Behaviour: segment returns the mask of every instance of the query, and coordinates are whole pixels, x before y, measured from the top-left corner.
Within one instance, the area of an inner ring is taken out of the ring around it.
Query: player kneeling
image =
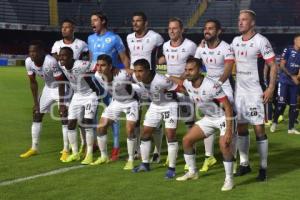
[[[97,62],[98,68],[95,75],[96,79],[105,91],[112,96],[112,100],[109,105],[105,109],[101,117],[97,130],[97,140],[99,148],[101,155],[92,165],[96,165],[106,163],[108,162],[107,147],[107,128],[111,125],[113,121],[118,121],[122,112],[126,114],[127,147],[128,151],[128,160],[123,170],[132,170],[134,165],[133,166],[134,156],[134,152],[136,144],[136,137],[134,134],[134,130],[139,113],[138,112],[138,103],[133,91],[131,84],[131,76],[125,70],[121,70],[116,68],[112,66],[112,60],[110,56],[103,54],[97,57]]]
[[[227,97],[221,87],[216,85],[214,80],[210,78],[204,78],[204,76],[200,74],[200,61],[195,58],[188,58],[185,69],[186,79],[182,82],[183,88],[189,95],[192,100],[205,116],[201,120],[197,121],[193,127],[188,132],[183,139],[184,156],[186,163],[189,167],[189,171],[184,175],[175,179],[178,181],[185,181],[191,179],[198,179],[198,173],[196,167],[194,145],[197,141],[205,139],[216,132],[216,128],[220,130],[220,138],[219,143],[221,151],[223,155],[223,162],[226,176],[224,184],[221,190],[226,191],[230,190],[234,187],[233,180],[233,155],[231,149],[231,143],[234,124],[233,121],[233,114],[232,107]],[[180,84],[180,79],[173,77],[169,78]]]

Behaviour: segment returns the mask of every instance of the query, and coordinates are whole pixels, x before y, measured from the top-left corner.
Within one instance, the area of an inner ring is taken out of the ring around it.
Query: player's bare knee
[[[184,135],[183,142],[183,148],[186,149],[194,147],[193,146],[193,142],[189,137],[185,136]]]
[[[42,122],[43,116],[43,114],[39,113],[34,113],[33,116],[33,122]]]
[[[82,122],[84,127],[88,128],[92,128],[93,126],[93,119],[84,118]]]
[[[74,120],[69,120],[68,123],[68,129],[71,130],[75,130],[77,121],[75,118],[75,120],[73,119]]]

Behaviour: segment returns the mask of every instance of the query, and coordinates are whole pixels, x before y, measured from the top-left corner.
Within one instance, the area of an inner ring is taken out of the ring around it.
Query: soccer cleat
[[[69,156],[69,152],[68,151],[64,151],[63,149],[60,159],[61,161],[65,161],[68,157]]]
[[[150,168],[149,163],[142,163],[137,167],[136,167],[132,170],[134,173],[145,172],[149,172],[150,170]]]
[[[221,191],[228,191],[232,190],[234,186],[233,179],[231,178],[229,179],[225,179],[224,183],[221,189]]]
[[[121,148],[113,148],[111,154],[111,158],[110,159],[111,161],[115,161],[119,159],[120,149]]]
[[[188,171],[189,170],[189,166],[186,164],[185,163],[184,170],[184,171]]]
[[[270,128],[270,132],[274,133],[276,130],[277,124],[276,123],[272,123],[271,127]]]
[[[278,118],[278,123],[282,123],[280,122],[284,121],[283,115],[280,115]]]
[[[93,161],[93,154],[87,154],[84,159],[85,160],[82,160],[81,164],[86,165],[88,165],[92,163]]]
[[[151,159],[150,163],[158,163],[156,164],[160,163],[160,155],[158,153],[154,153],[152,158]]]
[[[30,157],[38,154],[38,151],[31,148],[28,150],[28,151],[20,155],[21,158],[29,158]]]
[[[99,157],[97,157],[99,158],[95,161],[89,164],[92,165],[99,165],[107,163],[109,163],[109,161],[108,157],[103,157],[105,156],[101,157],[103,156]]]
[[[266,173],[267,175],[266,169],[260,168],[259,171],[259,173],[257,177],[256,178],[257,181],[262,181],[262,182],[267,180],[267,176]]]
[[[295,129],[289,129],[288,132],[288,134],[294,134],[299,135],[300,133],[300,132]]]
[[[206,172],[210,169],[209,168],[216,164],[217,161],[214,156],[209,156],[211,157],[205,158],[205,160],[202,167],[199,171],[202,172]]]
[[[269,121],[265,122],[265,126],[271,126],[272,125],[272,121],[271,120],[267,120]]]
[[[244,166],[240,165],[238,170],[236,174],[234,175],[237,176],[242,176],[246,174],[251,172],[251,170],[250,165]]]
[[[180,177],[177,177],[176,180],[179,181],[180,181],[195,180],[199,178],[198,172],[193,173],[189,172],[187,172],[187,173]]]
[[[126,170],[132,170],[134,168],[134,164],[133,163],[135,162],[131,161],[127,161],[127,162],[124,167],[123,169]]]
[[[176,168],[171,168],[169,167],[165,175],[165,178],[168,179],[172,179],[176,176],[175,169]]]
[[[80,156],[79,153],[75,153],[77,154],[72,154],[67,157],[66,160],[61,161],[65,163],[76,161],[79,161],[80,160]]]

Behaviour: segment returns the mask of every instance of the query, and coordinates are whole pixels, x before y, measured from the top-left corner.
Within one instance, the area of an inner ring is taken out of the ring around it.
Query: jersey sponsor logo
[[[105,41],[107,43],[111,43],[112,41],[112,39],[110,38],[106,38]]]

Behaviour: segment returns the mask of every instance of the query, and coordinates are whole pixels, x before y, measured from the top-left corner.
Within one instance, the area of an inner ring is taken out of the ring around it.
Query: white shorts
[[[162,119],[164,120],[165,124],[165,128],[175,129],[177,127],[178,111],[178,104],[177,102],[173,102],[165,103],[162,105],[157,105],[152,102],[150,105],[150,106],[145,115],[144,123],[142,124],[145,126],[153,127],[157,127],[159,126]]]
[[[51,110],[51,106],[55,103],[59,101],[59,96],[58,87],[54,88],[49,88],[49,87],[45,85],[42,91],[42,93],[39,100],[40,112],[41,113],[49,113]]]
[[[82,94],[74,93],[68,111],[68,118],[69,120],[78,119],[82,119],[82,117],[88,119],[94,119],[97,110],[98,104],[98,100],[97,96],[95,92],[94,92],[87,96],[80,95]]]
[[[203,130],[205,136],[208,137],[211,135],[216,133],[216,130],[219,130],[220,132],[220,136],[221,136],[225,135],[226,129],[226,120],[225,116],[218,118],[214,118],[205,116],[200,120],[195,123],[195,124],[201,128],[201,130]],[[233,123],[233,133],[235,130],[236,124],[234,120]]]
[[[228,98],[229,102],[233,105],[234,103],[233,90],[229,82],[229,80],[228,80],[222,85],[222,89]]]
[[[239,124],[250,123],[248,124],[255,125],[259,125],[264,124],[264,121],[265,117],[263,100],[262,96],[254,95],[253,94],[249,95],[244,94],[242,95],[236,95],[235,100],[235,106],[237,114],[237,119]]]
[[[130,121],[134,121],[136,122],[139,118],[139,106],[137,101],[134,101],[126,103],[120,102],[116,100],[112,100],[108,107],[106,107],[101,116],[102,117],[110,119],[115,121],[118,120],[119,120],[121,113],[124,112],[126,116],[126,120]]]

